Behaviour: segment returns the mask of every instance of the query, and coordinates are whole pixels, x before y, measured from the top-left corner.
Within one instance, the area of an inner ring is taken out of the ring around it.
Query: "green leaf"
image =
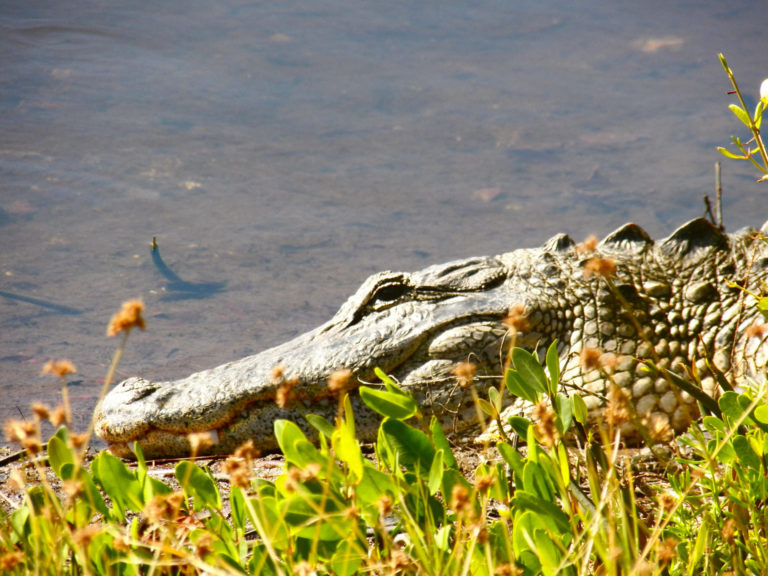
[[[390,392],[395,393],[405,393],[391,377],[378,367],[375,367],[374,370],[375,374],[384,385],[386,389]]]
[[[129,509],[135,512],[140,512],[143,507],[143,491],[141,485],[138,481],[136,473],[131,470],[118,458],[107,452],[102,452],[92,461],[91,468],[95,480],[106,494],[112,501],[114,510],[120,522],[125,519],[125,510]]]
[[[527,438],[529,428],[531,425],[531,421],[523,417],[517,416],[511,416],[506,420],[512,429],[519,437],[523,438]]]
[[[276,420],[274,424],[275,436],[280,447],[287,461],[292,463],[300,467],[304,467],[311,463],[324,463],[326,460],[319,451],[306,437],[299,427],[293,422],[285,420]]]
[[[544,500],[550,502],[554,500],[554,489],[552,481],[544,467],[537,463],[532,461],[525,462],[523,473],[523,481],[526,492]]]
[[[370,408],[382,416],[398,420],[405,420],[414,416],[418,410],[418,404],[414,398],[400,391],[393,392],[388,390],[380,390],[364,386],[359,389],[360,396],[364,403]]]
[[[350,473],[355,481],[361,480],[363,473],[363,458],[359,443],[355,436],[355,430],[353,417],[350,400],[347,394],[344,400],[345,406],[346,418],[342,424],[335,429],[332,435],[332,444],[337,457],[349,467]]]
[[[510,468],[515,476],[516,481],[522,482],[523,476],[523,470],[525,462],[520,454],[510,445],[506,443],[497,443],[497,449],[506,463]]]
[[[376,469],[373,465],[366,461],[363,468],[363,477],[356,487],[355,490],[358,500],[367,506],[373,506],[382,496],[387,495],[394,497],[397,492],[397,487],[394,482],[392,476]]]
[[[761,471],[761,462],[760,458],[753,449],[745,436],[741,435],[737,435],[733,438],[732,443],[733,447],[739,459],[740,463],[756,471]]]
[[[516,509],[534,512],[538,517],[541,523],[551,532],[557,534],[565,534],[569,532],[570,528],[570,523],[568,515],[550,499],[544,498],[531,493],[527,489],[522,491],[518,490],[513,499],[513,504]]]
[[[751,120],[747,112],[736,104],[730,104],[729,107],[734,114],[743,124],[749,128],[751,128]]]
[[[307,414],[305,417],[310,424],[324,436],[330,439],[333,433],[334,429],[334,425],[325,418],[319,415],[313,414]]]
[[[588,410],[585,401],[579,394],[575,394],[570,397],[572,405],[572,413],[575,420],[581,424],[586,424],[588,416]]]
[[[768,425],[768,405],[762,404],[755,408],[753,415],[755,419],[759,424]]]
[[[553,396],[557,393],[560,377],[560,373],[559,356],[557,348],[557,340],[554,340],[549,347],[546,354],[546,363],[549,374],[549,379],[551,387],[548,395]]]
[[[512,360],[515,368],[522,378],[539,393],[546,393],[548,388],[546,375],[535,354],[533,354],[522,348],[515,347],[512,352]]]
[[[339,544],[327,565],[332,573],[339,576],[352,576],[357,573],[363,563],[368,557],[367,552],[358,541],[345,540]]]
[[[290,544],[290,534],[289,529],[279,508],[276,498],[271,496],[261,496],[261,497],[249,499],[249,506],[246,506],[249,518],[261,537],[265,540],[270,542],[274,547],[280,550],[287,548]]]
[[[733,153],[727,149],[723,147],[717,147],[717,150],[724,156],[731,159],[744,160],[746,159],[746,156],[742,155],[737,155]]]
[[[345,511],[333,498],[329,498],[326,494],[296,493],[279,503],[279,507],[282,516],[294,535],[301,538],[316,539],[324,541],[335,541],[347,539],[350,534],[354,534],[356,527],[353,519],[346,516]]]
[[[443,450],[443,457],[445,466],[449,468],[458,469],[458,464],[453,454],[452,450],[441,425],[437,418],[433,416],[430,421],[430,433],[432,438],[432,442],[435,448]]]
[[[381,424],[381,429],[391,450],[397,455],[400,464],[410,471],[418,473],[422,478],[427,479],[435,453],[435,450],[427,436],[421,431],[411,427],[399,420],[387,419]]]
[[[529,402],[534,404],[539,401],[539,395],[534,388],[525,381],[515,369],[508,369],[505,374],[505,385],[512,396],[521,398]]]
[[[182,488],[187,496],[194,499],[194,511],[201,511],[206,509],[215,510],[220,510],[222,505],[220,494],[213,478],[209,473],[190,461],[183,461],[178,463],[175,469],[175,475]]]
[[[443,460],[443,453],[442,449],[437,450],[433,459],[429,473],[428,484],[430,494],[435,495],[442,485],[444,467]]]
[[[74,464],[74,457],[72,451],[69,447],[66,439],[62,439],[58,432],[48,440],[47,451],[49,462],[51,467],[59,478],[63,479],[61,471],[62,467],[66,464]],[[65,431],[64,435],[67,435]]]
[[[560,432],[563,436],[570,428],[572,421],[572,405],[569,397],[562,393],[558,393],[554,398],[557,416],[558,416],[558,424],[560,424],[562,428]]]

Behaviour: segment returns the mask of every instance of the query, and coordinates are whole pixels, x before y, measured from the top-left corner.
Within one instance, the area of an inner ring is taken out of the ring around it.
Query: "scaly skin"
[[[468,391],[458,386],[452,374],[458,362],[471,361],[477,365],[476,389],[482,397],[489,386],[498,386],[504,358],[511,339],[509,327],[503,322],[511,307],[522,306],[528,327],[515,336],[515,345],[535,349],[558,339],[563,384],[582,395],[594,416],[603,405],[608,384],[599,370],[584,367],[579,357],[586,347],[614,355],[613,381],[628,390],[638,414],[669,425],[679,433],[699,414],[694,399],[669,386],[668,380],[649,376],[640,361],[653,359],[659,366],[682,373],[683,366],[695,365],[707,393],[717,394],[716,385],[705,363],[707,358],[734,381],[763,376],[768,355],[768,336],[748,334],[747,329],[761,319],[752,296],[730,284],[731,280],[759,295],[768,274],[768,247],[750,231],[726,236],[701,218],[687,223],[667,239],[654,243],[642,229],[630,223],[610,234],[598,246],[586,252],[565,235],[554,236],[542,248],[518,250],[494,257],[474,258],[431,267],[412,273],[383,272],[370,277],[329,322],[291,341],[261,353],[174,381],[156,383],[133,377],[116,386],[97,409],[96,431],[116,454],[131,457],[131,444],[137,440],[148,458],[189,455],[188,433],[210,431],[215,441],[208,453],[228,453],[249,438],[264,452],[277,449],[272,427],[275,419],[290,419],[309,431],[304,415],[315,412],[333,421],[338,403],[326,386],[329,375],[342,368],[352,371],[351,385],[375,381],[373,368],[377,366],[395,377],[416,397],[425,413],[437,415],[447,428],[460,430],[477,424],[477,414]],[[357,432],[361,440],[374,440],[379,420],[352,392]],[[290,405],[280,409],[275,402],[277,384],[272,372],[280,365],[285,380],[298,379]],[[617,267],[609,281],[597,274],[585,274],[585,263],[595,259],[610,259]]]

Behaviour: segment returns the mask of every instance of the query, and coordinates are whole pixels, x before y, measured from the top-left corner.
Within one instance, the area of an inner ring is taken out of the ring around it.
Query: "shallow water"
[[[434,2],[248,2],[233,0],[117,4],[95,1],[0,4],[0,416],[0,420],[29,413],[30,401],[59,402],[57,383],[38,374],[48,358],[70,358],[79,368],[69,388],[79,425],[87,421],[117,343],[104,335],[109,318],[127,298],[145,300],[148,331],[132,335],[117,377],[176,378],[274,345],[327,320],[368,274],[383,269],[416,269],[442,261],[536,245],[560,230],[579,239],[634,219],[657,237],[703,212],[702,196],[714,190],[713,163],[721,158],[714,148],[743,132],[727,108],[729,83],[715,55],[725,51],[745,92],[754,93],[765,75],[765,18],[748,2],[585,2]],[[727,162],[724,167],[726,225],[732,230],[767,219],[764,194],[749,167]],[[219,289],[197,294],[174,290],[152,262],[149,246],[155,236],[168,267],[187,283],[220,283]]]

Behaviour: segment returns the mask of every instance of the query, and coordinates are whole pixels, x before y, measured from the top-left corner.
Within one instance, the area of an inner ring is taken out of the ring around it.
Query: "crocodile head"
[[[647,373],[643,360],[680,373],[695,368],[708,394],[716,393],[717,383],[710,365],[736,380],[764,373],[768,362],[768,331],[748,330],[761,317],[754,302],[768,278],[768,247],[747,231],[728,236],[701,218],[683,225],[668,238],[655,242],[637,225],[626,224],[586,251],[561,233],[540,248],[514,251],[496,257],[474,258],[431,267],[411,274],[386,272],[371,276],[329,322],[284,344],[247,358],[171,382],[154,382],[131,377],[114,388],[96,410],[96,431],[116,454],[130,456],[132,442],[138,442],[147,457],[182,456],[190,454],[189,433],[210,432],[214,442],[207,452],[228,453],[249,438],[264,452],[277,449],[272,422],[286,418],[309,430],[305,415],[315,413],[334,420],[339,402],[328,389],[328,379],[336,370],[349,369],[351,387],[375,380],[375,366],[394,376],[418,400],[424,413],[437,415],[445,426],[458,430],[476,424],[477,415],[470,393],[458,386],[452,374],[458,362],[470,361],[477,366],[476,391],[482,396],[488,387],[498,384],[511,335],[504,320],[513,306],[524,310],[526,327],[515,334],[515,345],[539,351],[557,339],[562,383],[583,396],[593,415],[599,415],[610,382],[628,390],[637,416],[681,432],[699,412],[694,398],[672,387],[670,379]],[[379,419],[352,393],[357,432],[361,440],[374,440]],[[613,358],[598,370],[581,361],[582,352],[591,347]],[[609,280],[585,273],[594,260],[609,259],[615,267]],[[290,404],[277,405],[278,385],[296,379]],[[275,378],[275,368],[281,368],[282,378]]]
[[[172,382],[155,382],[133,377],[114,387],[97,409],[97,434],[108,442],[112,452],[129,457],[131,443],[138,441],[147,457],[189,454],[188,433],[210,431],[215,442],[209,451],[226,454],[250,438],[262,452],[276,450],[272,423],[277,419],[290,419],[307,429],[306,413],[321,414],[332,421],[337,412],[337,399],[328,390],[328,376],[342,369],[351,371],[351,387],[376,380],[374,368],[379,367],[412,391],[428,413],[433,405],[459,428],[471,421],[474,408],[462,389],[445,383],[458,362],[470,359],[479,365],[480,373],[499,374],[501,348],[507,329],[501,322],[509,307],[507,267],[499,258],[477,258],[433,267],[414,273],[383,272],[370,276],[329,322],[284,344],[243,359]],[[365,439],[374,439],[379,420],[353,394],[358,434]],[[288,405],[279,407],[275,397],[281,381],[297,380]],[[281,372],[280,378],[274,377],[277,366]]]

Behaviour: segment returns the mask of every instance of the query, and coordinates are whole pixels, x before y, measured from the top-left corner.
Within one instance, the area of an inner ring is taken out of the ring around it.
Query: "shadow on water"
[[[162,297],[162,300],[169,301],[191,299],[200,299],[212,296],[224,290],[227,282],[189,282],[181,279],[176,273],[172,271],[162,259],[160,255],[159,246],[156,241],[156,237],[153,237],[151,248],[151,254],[153,262],[158,270],[169,282],[165,288],[167,294]]]
[[[82,314],[82,310],[77,309],[67,306],[58,304],[45,300],[18,294],[11,292],[0,290],[0,296],[8,299],[20,301],[32,304],[61,314],[70,315],[77,315]]]

